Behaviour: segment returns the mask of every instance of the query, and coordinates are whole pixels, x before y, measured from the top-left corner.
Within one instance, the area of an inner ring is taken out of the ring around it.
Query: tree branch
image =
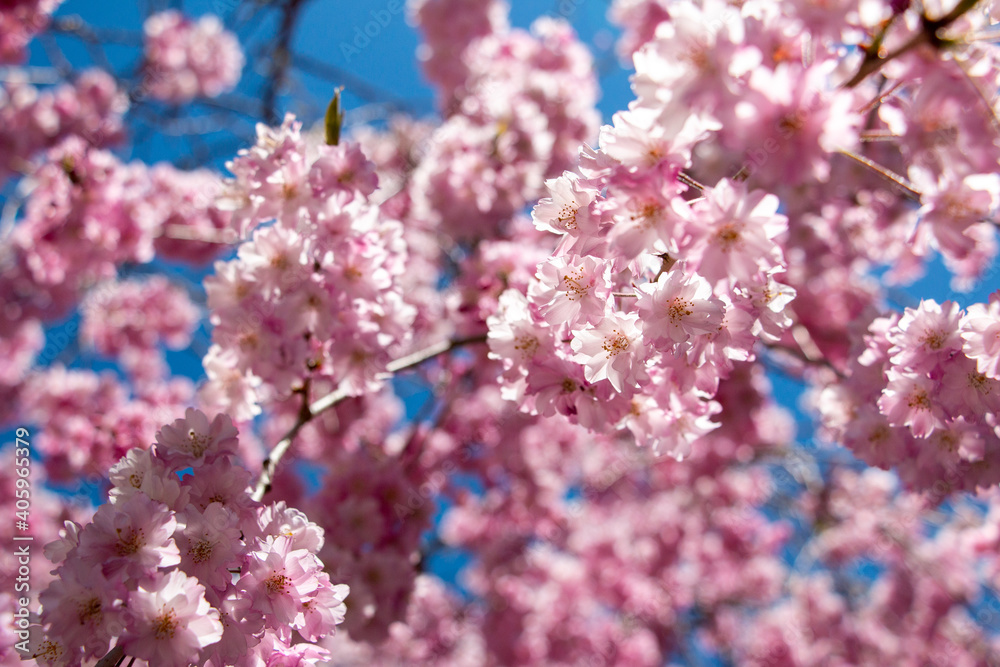
[[[291,60],[290,46],[299,13],[307,0],[289,0],[283,11],[282,21],[278,33],[277,42],[270,55],[271,67],[267,85],[262,93],[262,104],[264,117],[269,124],[281,124],[281,119],[277,114],[278,98],[280,92],[286,81]]]
[[[951,43],[940,36],[940,32],[978,4],[979,0],[961,0],[947,15],[938,19],[930,19],[925,13],[921,18],[921,30],[902,46],[890,53],[881,56],[885,34],[892,23],[891,20],[877,36],[870,47],[866,49],[864,58],[856,74],[849,81],[844,84],[845,89],[855,87],[871,74],[878,71],[886,63],[907,53],[924,44],[939,48],[946,46]]]
[[[97,663],[94,667],[114,667],[124,659],[125,655],[123,647],[121,645],[117,645]]]
[[[345,387],[341,386],[332,392],[310,404],[305,404],[294,425],[274,447],[264,462],[261,474],[252,496],[256,501],[260,501],[269,490],[278,465],[291,446],[295,438],[302,428],[315,417],[352,395]],[[378,375],[378,379],[389,379],[396,373],[416,366],[432,358],[466,345],[486,342],[486,333],[476,336],[444,341],[400,358],[389,363],[385,372]]]
[[[904,177],[885,167],[876,163],[868,158],[846,149],[840,149],[837,152],[848,157],[862,165],[874,171],[891,181],[904,190],[907,195],[912,199],[919,201],[922,193]]]

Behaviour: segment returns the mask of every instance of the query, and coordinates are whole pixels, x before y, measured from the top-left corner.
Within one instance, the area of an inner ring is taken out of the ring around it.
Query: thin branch
[[[282,21],[277,36],[277,42],[269,57],[272,64],[268,81],[262,96],[262,104],[264,111],[264,116],[268,123],[277,124],[281,122],[281,118],[277,115],[278,97],[286,82],[291,61],[290,47],[297,20],[304,5],[307,0],[289,0],[287,5],[283,9]]]
[[[234,229],[201,229],[183,225],[169,224],[163,227],[160,237],[181,240],[194,241],[224,245],[229,245],[239,242],[239,237]]]
[[[788,362],[782,362],[781,358],[784,354],[786,359],[790,358],[806,367],[819,368],[826,368],[832,371],[841,379],[846,379],[844,373],[836,367],[825,357],[814,358],[814,353],[818,350],[812,350],[808,353],[803,350],[796,339],[796,347],[787,346],[779,344],[762,343],[765,348],[771,352],[770,358],[775,362],[773,367],[787,374],[793,374],[799,378],[805,369],[798,368],[794,370]]]
[[[888,30],[892,23],[891,19],[876,37],[870,47],[866,49],[864,58],[855,76],[843,85],[846,89],[855,87],[871,74],[880,70],[886,63],[903,55],[926,43],[936,48],[941,48],[951,43],[940,35],[941,31],[974,7],[980,0],[961,0],[947,15],[938,19],[930,19],[925,13],[921,18],[921,30],[910,39],[902,46],[890,53],[882,55],[884,48],[882,43]]]
[[[870,131],[865,131],[860,134],[860,141],[865,143],[870,142],[874,142],[891,141],[900,138],[900,135],[893,134],[891,131],[885,130],[868,130]]]
[[[255,122],[260,118],[260,100],[256,100],[242,95],[230,94],[217,97],[196,100],[199,105],[222,111],[229,111],[246,117]]]
[[[884,86],[887,82],[883,75],[879,90],[875,97],[857,110],[858,114],[866,113],[870,114],[876,110],[884,100],[895,94],[898,89],[902,87],[902,82],[898,81],[891,84],[888,89],[883,90]]]
[[[26,81],[29,83],[37,85],[48,85],[60,83],[64,80],[63,76],[53,67],[31,66],[11,67],[0,67],[0,82],[19,82]]]
[[[141,32],[112,28],[100,28],[89,25],[78,15],[55,17],[50,21],[50,28],[53,32],[71,35],[89,43],[101,45],[111,43],[137,47],[142,46],[143,38]]]
[[[51,65],[62,77],[66,79],[70,78],[74,70],[72,65],[60,48],[58,43],[53,34],[48,32],[43,32],[37,38],[45,51]]]
[[[116,645],[113,649],[102,658],[94,667],[114,667],[124,659],[125,655],[124,648],[120,645]]]
[[[304,405],[294,425],[274,447],[263,464],[262,472],[253,493],[254,500],[260,501],[269,489],[278,465],[291,446],[296,436],[307,423],[320,414],[352,395],[345,387],[341,386],[332,392],[310,404]],[[447,340],[388,363],[385,373],[378,374],[378,379],[390,379],[393,374],[418,365],[434,357],[466,345],[485,342],[486,334],[453,340]]]
[[[906,191],[910,198],[919,201],[921,197],[922,193],[903,176],[863,156],[846,149],[839,149],[838,152],[854,160],[860,164],[874,171],[897,185]]]
[[[687,174],[681,170],[678,175],[678,180],[687,185],[694,188],[699,190],[704,191],[708,188],[704,185]]]

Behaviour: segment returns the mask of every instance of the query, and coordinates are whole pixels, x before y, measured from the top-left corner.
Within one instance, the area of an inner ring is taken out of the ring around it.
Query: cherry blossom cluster
[[[182,288],[174,285],[164,276],[157,275],[145,280],[129,280],[98,285],[85,296],[81,304],[82,320],[80,332],[81,341],[107,356],[118,357],[131,372],[132,377],[140,375],[161,377],[167,375],[166,370],[157,366],[160,343],[175,350],[186,347],[191,342],[191,334],[200,319],[200,312]]]
[[[412,601],[408,606],[405,621],[389,627],[390,636],[379,645],[355,641],[346,633],[337,633],[325,645],[337,659],[339,667],[393,667],[404,664],[469,666],[480,665],[486,662],[482,620],[474,611],[464,608],[458,596],[434,575],[422,574],[416,578]]]
[[[42,91],[24,81],[12,80],[3,82],[0,90],[0,184],[12,174],[28,172],[36,154],[57,144],[68,136],[78,136],[90,145],[101,147],[116,144],[123,137],[122,117],[128,106],[125,96],[118,89],[114,79],[102,70],[91,69],[83,72],[71,83],[65,83],[53,89]]]
[[[128,262],[145,263],[153,258],[153,237],[157,222],[156,216],[144,210],[145,168],[139,164],[124,165],[109,152],[90,148],[80,137],[70,137],[51,151],[46,162],[34,172],[37,184],[26,204],[23,218],[12,234],[13,246],[18,253],[17,260],[36,284],[49,287],[63,299],[53,296],[52,301],[71,301],[78,291],[96,280],[113,276],[116,265]]]
[[[138,442],[151,442],[160,426],[180,416],[194,397],[194,385],[186,378],[167,379],[147,373],[140,358],[134,362],[141,374],[131,388],[112,373],[66,368],[58,363],[43,369],[38,369],[25,379],[18,394],[21,419],[44,427],[33,441],[34,448],[44,456],[44,467],[49,478],[57,483],[73,485],[102,476]],[[154,370],[162,370],[154,358]]]
[[[154,239],[154,249],[157,257],[197,265],[208,264],[237,239],[231,227],[230,212],[219,207],[224,188],[223,181],[217,173],[207,169],[184,171],[165,163],[157,163],[148,170],[149,188],[145,196],[157,213],[162,216],[159,235]]]
[[[45,335],[40,323],[33,319],[25,319],[18,324],[2,326],[0,338],[0,423],[9,424],[15,416],[18,403],[18,396],[24,380],[32,368],[39,352],[43,350],[45,345]]]
[[[916,3],[850,2],[813,6],[806,3],[745,3],[738,9],[713,0],[704,3],[621,0],[611,12],[626,28],[621,46],[636,59],[635,89],[641,101],[651,98],[706,114],[720,124],[709,146],[702,147],[692,175],[707,183],[732,173],[779,196],[790,226],[785,255],[796,260],[787,278],[800,297],[794,311],[819,348],[829,359],[844,361],[846,335],[834,336],[809,317],[831,286],[844,294],[844,316],[858,316],[867,293],[862,271],[844,272],[843,267],[891,266],[890,279],[907,281],[921,274],[924,258],[938,250],[962,287],[981,274],[997,251],[992,226],[1000,202],[995,171],[1000,151],[994,142],[979,140],[994,133],[993,114],[982,93],[994,87],[993,45],[974,38],[995,20],[987,9],[966,3],[952,12]]]
[[[755,340],[777,341],[790,322],[784,310],[795,292],[774,278],[783,272],[782,252],[775,240],[786,228],[775,197],[724,180],[691,204],[681,196],[681,183],[674,181],[672,197],[662,174],[672,168],[644,170],[638,142],[630,153],[640,158],[635,165],[614,128],[605,128],[602,141],[613,147],[593,158],[608,165],[584,176],[569,173],[549,183],[553,197],[540,201],[533,212],[536,225],[564,236],[555,254],[540,265],[526,295],[513,289],[500,296],[500,312],[489,319],[492,356],[504,361],[503,381],[507,398],[521,402],[524,410],[543,415],[563,414],[591,429],[610,422],[627,426],[639,441],[678,458],[687,455],[691,443],[715,427],[710,417],[720,409],[712,398],[735,360],[753,360]]]
[[[100,282],[113,279],[123,264],[150,262],[159,247],[170,258],[202,262],[223,248],[218,232],[228,225],[229,213],[218,209],[215,199],[222,189],[219,177],[206,171],[190,174],[162,164],[151,169],[138,162],[123,164],[109,152],[89,147],[81,137],[70,137],[48,152],[45,162],[34,171],[34,186],[23,208],[23,214],[0,253],[0,261],[4,268],[0,282],[9,306],[0,313],[0,336],[17,329],[22,321],[34,318],[47,322],[69,314],[84,293]]]
[[[341,536],[334,542],[328,542],[319,553],[331,577],[350,586],[351,598],[344,625],[352,640],[376,645],[388,638],[394,625],[405,619],[419,574],[425,569],[421,561],[421,544],[431,527],[436,497],[446,483],[439,462],[420,453],[424,441],[420,434],[396,429],[405,413],[401,402],[387,386],[381,391],[347,399],[302,428],[296,444],[295,458],[322,469],[318,492],[306,491],[293,465],[283,465],[274,476],[268,497],[302,509],[328,534]],[[273,439],[297,420],[299,404],[296,396],[274,407],[278,415],[268,433]]]
[[[63,0],[10,0],[0,5],[0,64],[17,64],[25,60],[25,48],[33,37],[48,27],[51,15]]]
[[[101,506],[86,526],[68,520],[62,538],[46,546],[46,556],[58,565],[56,579],[40,596],[44,637],[37,638],[33,656],[41,665],[74,665],[106,655],[114,646],[149,665],[184,667],[188,665],[285,664],[312,665],[329,654],[313,643],[332,633],[343,620],[348,586],[332,583],[317,555],[324,542],[324,531],[298,511],[279,503],[265,506],[252,500],[249,491],[250,473],[236,462],[237,431],[229,417],[218,415],[211,422],[204,413],[189,408],[185,417],[161,428],[151,449],[134,448],[111,469],[110,502]]]
[[[477,13],[482,30],[489,25],[493,31],[469,42],[461,57],[462,68],[467,70],[461,87],[454,89],[455,103],[444,109],[446,120],[432,135],[429,147],[413,176],[414,217],[428,221],[451,239],[467,240],[501,235],[505,221],[543,193],[543,179],[557,175],[572,164],[579,145],[595,136],[598,119],[594,106],[598,94],[590,55],[566,22],[543,18],[534,22],[531,32],[509,28],[495,16],[507,7],[496,3],[475,3],[434,0],[421,6],[421,14],[441,15],[430,23],[427,37],[433,50],[440,20]]]
[[[949,664],[980,664],[996,654],[996,642],[977,625],[985,620],[973,605],[983,601],[974,573],[983,562],[966,543],[977,544],[993,568],[995,529],[973,529],[972,507],[930,537],[926,498],[899,492],[892,475],[871,469],[863,474],[841,468],[825,481],[809,456],[783,447],[794,436],[789,416],[770,402],[761,367],[739,363],[720,389],[721,425],[685,462],[651,461],[641,449],[630,455],[613,439],[568,428],[558,420],[518,417],[489,386],[455,403],[441,426],[450,438],[435,437],[432,449],[437,457],[453,443],[480,443],[460,467],[482,476],[485,492],[455,492],[456,503],[445,516],[441,536],[448,543],[479,556],[461,583],[476,596],[456,614],[454,603],[430,607],[446,615],[432,621],[424,617],[394,631],[389,642],[376,649],[346,644],[347,664],[397,664],[414,654],[425,664],[582,664],[659,665],[669,656],[685,656],[694,645],[736,665],[828,665],[831,652],[844,665],[873,660],[918,665],[930,655],[948,655]],[[761,508],[769,499],[792,502],[798,528],[768,519]],[[858,564],[874,564],[888,572],[868,594],[871,583],[857,576]],[[773,477],[754,461],[777,455],[783,477]],[[778,555],[782,547],[799,554],[791,563]],[[798,497],[787,489],[807,485]]]
[[[66,496],[49,489],[42,483],[45,478],[40,469],[33,467],[29,485],[16,480],[25,480],[15,472],[24,464],[16,454],[13,447],[0,454],[0,510],[10,517],[16,517],[18,512],[29,512],[33,540],[39,547],[28,550],[33,556],[26,565],[23,561],[24,539],[24,531],[18,530],[15,521],[7,521],[0,529],[0,584],[3,588],[0,596],[0,664],[13,666],[23,664],[22,655],[15,646],[30,636],[34,629],[19,627],[13,612],[18,606],[14,601],[25,593],[34,594],[43,589],[52,581],[51,566],[40,553],[41,545],[59,539],[59,532],[65,521],[87,522],[94,511],[84,502],[66,502]],[[26,498],[30,501],[30,510],[18,509],[18,499],[22,509]],[[28,576],[23,575],[22,567],[28,567]]]
[[[412,0],[408,5],[408,10],[423,35],[424,41],[417,55],[423,66],[424,73],[433,82],[442,102],[442,108],[452,109],[465,94],[464,88],[470,75],[470,65],[464,56],[467,48],[479,38],[510,30],[507,18],[509,6],[501,0]]]
[[[168,372],[162,360],[139,351],[149,346],[116,346],[110,339],[131,336],[131,342],[163,335],[169,344],[180,345],[188,339],[180,331],[192,328],[199,313],[161,279],[153,279],[148,303],[131,302],[140,309],[119,311],[117,322],[95,317],[110,297],[117,275],[125,265],[148,263],[156,253],[180,261],[205,262],[224,248],[231,215],[215,206],[222,187],[221,179],[210,171],[184,172],[168,165],[124,164],[108,151],[94,147],[120,137],[123,101],[109,75],[95,70],[83,73],[74,84],[40,93],[23,84],[11,84],[7,89],[19,102],[0,108],[5,121],[0,142],[16,135],[20,148],[12,148],[11,160],[22,160],[33,172],[20,218],[0,249],[0,287],[5,297],[0,313],[0,346],[5,351],[0,379],[4,424],[18,405],[32,363],[46,366],[72,350],[81,323],[87,331],[85,337],[104,353],[120,354],[146,403],[115,399],[104,413],[88,409],[85,394],[100,384],[94,376],[84,380],[80,401],[63,402],[44,399],[74,387],[59,383],[60,368],[38,374],[57,384],[31,383],[30,394],[49,407],[73,416],[55,438],[41,440],[51,457],[52,477],[66,482],[71,471],[101,474],[100,467],[117,460],[129,446],[127,435],[137,428],[149,441],[157,425],[175,417],[178,401],[187,402],[192,390],[187,380],[154,387]],[[41,326],[69,315],[90,291],[82,323],[64,322],[45,339]],[[26,161],[34,152],[65,136],[34,165]],[[52,417],[43,411],[30,410],[31,418],[47,424]],[[169,413],[149,416],[149,407],[163,402]],[[95,457],[88,456],[89,443],[99,443]],[[160,321],[156,333],[147,328]],[[130,323],[119,318],[139,316]]]
[[[528,417],[500,397],[497,386],[482,385],[474,394],[455,399],[433,437],[426,442],[424,458],[443,460],[440,470],[459,470],[480,480],[485,488],[475,492],[450,483],[443,488],[455,503],[445,514],[440,535],[445,544],[477,555],[461,584],[475,596],[456,617],[461,630],[456,633],[454,604],[433,606],[450,615],[429,622],[425,617],[409,630],[394,629],[387,644],[364,653],[376,664],[397,664],[413,651],[430,651],[425,664],[579,664],[600,657],[603,664],[663,664],[663,657],[688,640],[680,620],[694,607],[709,609],[722,604],[766,605],[778,595],[784,570],[776,552],[787,536],[787,528],[768,521],[758,508],[771,492],[766,471],[744,467],[758,452],[783,445],[791,435],[788,417],[769,402],[763,376],[744,363],[723,385],[720,397],[731,420],[710,436],[710,446],[696,449],[688,461],[652,460],[647,451],[625,447],[618,439],[568,426],[564,420]]]
[[[189,101],[197,97],[215,97],[233,89],[239,81],[243,69],[244,57],[238,39],[224,28],[220,20],[215,15],[206,15],[195,22],[173,9],[150,16],[144,24],[145,50],[145,63],[144,92],[157,99],[177,104]]]
[[[1000,471],[995,462],[1000,451],[996,414],[1000,406],[1000,374],[996,371],[1000,350],[1000,293],[993,293],[988,304],[973,304],[965,314],[956,302],[921,301],[918,307],[872,320],[856,359],[849,367],[847,377],[819,393],[815,401],[828,431],[826,435],[844,443],[866,462],[883,468],[896,467],[907,487],[932,491],[943,484],[950,490],[971,490],[995,486],[1000,480]]]
[[[973,507],[963,507],[960,516],[942,525],[932,525],[922,497],[898,492],[896,480],[888,473],[870,468],[862,472],[842,468],[832,475],[827,492],[804,498],[806,514],[823,530],[801,552],[785,585],[789,597],[759,614],[741,617],[727,609],[717,621],[716,645],[727,648],[736,663],[761,667],[779,664],[807,667],[832,664],[849,665],[869,661],[906,665],[927,664],[929,660],[958,665],[984,665],[996,661],[1000,643],[978,625],[995,619],[997,605],[987,603],[977,579],[979,560],[975,545],[989,549],[991,529],[972,528],[962,517],[974,516]],[[852,581],[851,572],[858,565],[882,569],[877,581]],[[994,568],[995,552],[987,554],[986,563]],[[989,503],[996,507],[995,493]]]
[[[790,3],[779,7],[751,2],[736,8],[719,2],[631,3],[618,10],[643,33],[633,33],[636,101],[601,131],[600,150],[583,149],[577,169],[547,183],[550,193],[532,212],[537,227],[563,235],[560,245],[525,296],[510,293],[490,327],[494,355],[505,360],[504,382],[509,396],[540,415],[561,412],[588,426],[611,423],[627,426],[639,440],[680,456],[711,427],[713,389],[734,359],[753,360],[753,340],[845,364],[849,326],[876,298],[859,269],[888,263],[899,280],[918,274],[920,257],[938,249],[962,281],[980,274],[995,252],[990,221],[997,206],[997,146],[974,139],[988,132],[989,113],[967,114],[964,121],[949,109],[973,110],[976,87],[990,69],[954,73],[929,52],[914,48],[882,73],[898,80],[890,95],[877,96],[873,77],[847,81],[859,59],[843,59],[842,41],[898,12],[887,6],[841,17],[833,24]],[[886,139],[871,157],[858,157],[866,115],[872,116],[872,98],[883,126],[871,131]],[[903,40],[924,28],[907,12],[891,39]],[[947,142],[906,128],[947,127],[959,139]],[[981,28],[986,15],[974,12],[956,31]],[[974,44],[960,54],[967,59],[985,57]],[[963,174],[961,183],[944,184],[943,175]],[[895,173],[908,163],[913,184]],[[654,31],[642,21],[658,18]]]
[[[298,124],[290,115],[278,129],[259,126],[257,146],[244,151],[227,166],[235,176],[226,195],[241,233],[253,232],[233,260],[216,264],[215,274],[206,280],[214,342],[204,362],[209,381],[202,398],[242,420],[260,411],[260,404],[282,399],[306,386],[339,387],[355,395],[378,388],[392,351],[400,349],[410,338],[416,310],[405,298],[402,278],[407,272],[407,248],[400,223],[383,217],[378,207],[368,201],[378,183],[373,167],[356,144],[318,145],[307,143]],[[273,218],[275,224],[259,226]]]
[[[409,456],[393,455],[385,456],[363,448],[346,456],[325,456],[323,461],[330,464],[330,472],[324,477],[322,490],[303,504],[304,509],[313,516],[321,517],[320,524],[328,533],[344,536],[335,543],[328,543],[319,554],[330,572],[351,587],[351,603],[344,626],[354,640],[378,644],[386,637],[392,624],[405,618],[418,573],[421,538],[430,527],[434,507],[428,497],[437,490],[425,477],[427,471]],[[359,480],[365,480],[366,492],[359,494]]]

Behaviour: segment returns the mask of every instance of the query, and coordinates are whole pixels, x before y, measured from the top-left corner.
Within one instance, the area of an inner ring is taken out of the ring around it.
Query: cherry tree
[[[0,660],[52,666],[493,665],[1000,665],[1000,291],[992,292],[1000,195],[998,8],[992,2],[614,0],[607,14],[618,30],[615,52],[599,60],[570,24],[580,4],[564,2],[525,29],[512,26],[503,0],[410,0],[404,11],[423,42],[415,55],[435,94],[435,113],[421,115],[347,69],[297,54],[294,32],[308,2],[225,3],[200,16],[150,4],[141,26],[101,29],[45,0],[0,2],[0,173],[5,199],[0,227],[0,418],[9,430],[0,473],[0,500],[10,520],[0,526]],[[609,64],[632,69],[630,98],[602,122],[598,71]],[[290,81],[301,75],[325,78],[334,94],[312,113],[289,113]],[[172,162],[142,160],[144,144],[164,135],[185,143]],[[912,285],[925,273],[951,280],[953,300],[935,300]],[[394,113],[366,125],[350,94]],[[377,33],[405,9],[397,0],[371,13]],[[97,67],[82,68],[64,50],[69,43],[91,50]],[[117,69],[104,49],[131,49],[130,66]],[[50,66],[24,64],[37,46]],[[200,361],[197,373],[180,368],[183,354]]]

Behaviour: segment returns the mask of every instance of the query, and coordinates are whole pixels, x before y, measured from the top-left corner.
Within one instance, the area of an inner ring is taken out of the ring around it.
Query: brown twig
[[[863,156],[846,149],[839,149],[838,152],[854,160],[860,164],[874,171],[906,191],[910,198],[919,201],[922,193],[903,176]]]
[[[117,645],[99,661],[97,663],[94,667],[114,667],[122,661],[125,656],[124,649],[121,645]]]
[[[295,438],[302,428],[314,418],[352,395],[345,387],[342,386],[312,403],[305,403],[294,425],[275,446],[264,461],[262,471],[252,495],[255,501],[260,501],[269,489],[278,465],[291,446]],[[380,379],[388,379],[398,372],[418,365],[432,358],[466,345],[485,342],[486,335],[443,341],[388,363],[385,373],[378,374]]]
[[[262,105],[265,119],[271,124],[278,124],[282,121],[277,112],[278,97],[287,80],[289,68],[291,64],[291,52],[290,47],[296,24],[301,11],[307,0],[288,0],[287,4],[282,8],[282,19],[277,35],[277,40],[269,58],[271,65],[270,75],[262,96]]]
[[[856,74],[843,87],[854,88],[870,75],[878,71],[887,63],[925,44],[940,49],[951,43],[940,36],[941,31],[974,7],[980,0],[961,0],[946,16],[936,19],[931,19],[925,13],[921,18],[921,30],[903,45],[890,53],[882,56],[884,38],[893,21],[888,22],[865,51],[865,56]]]

